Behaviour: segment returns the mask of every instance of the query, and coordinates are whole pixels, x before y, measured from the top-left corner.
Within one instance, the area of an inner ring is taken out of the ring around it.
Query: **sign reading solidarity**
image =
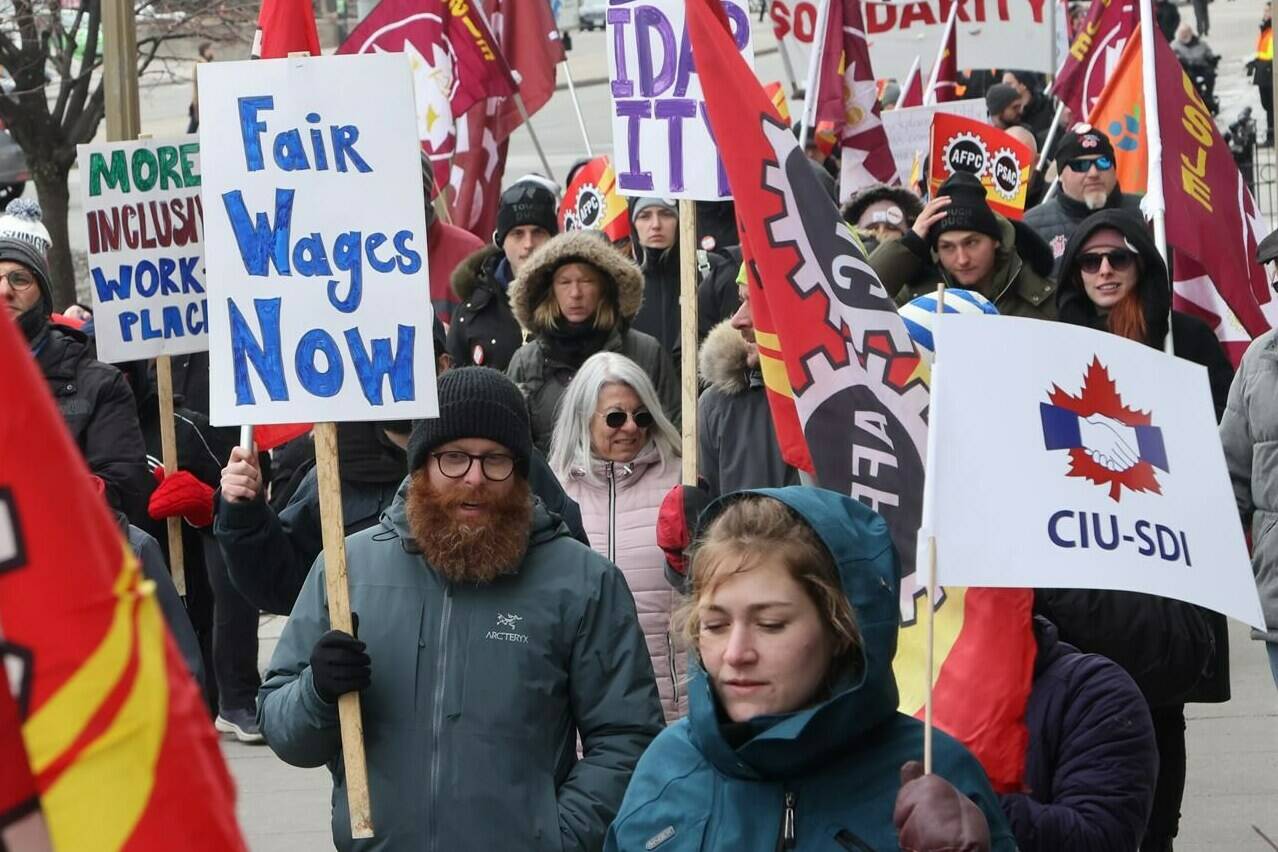
[[[938,388],[931,401],[931,439],[945,450],[931,454],[924,517],[931,517],[937,543],[939,580],[946,585],[1113,589],[1144,592],[1198,604],[1259,627],[1263,618],[1219,438],[1205,368],[1107,332],[1022,318],[945,315],[937,321]],[[1001,423],[999,450],[994,453],[980,438],[980,424]],[[999,535],[988,535],[990,518],[998,514]],[[997,368],[999,381],[987,381]]]
[[[646,0],[642,3],[613,2],[608,9],[607,25],[613,116],[613,134],[618,190],[621,194],[711,200],[731,197],[727,177],[717,152],[686,33],[684,0]],[[736,48],[752,65],[753,51],[751,27],[744,1],[723,0],[723,8],[731,23]]]
[[[201,136],[204,147],[204,197],[207,202],[211,418],[218,425],[435,417],[436,407],[422,181],[409,62],[401,53],[360,55],[203,64],[199,69]]]
[[[934,196],[941,183],[955,172],[962,171],[975,175],[986,188],[987,201],[992,210],[1012,219],[1022,219],[1033,161],[1032,152],[1012,136],[983,122],[954,115],[936,114],[933,119],[930,155],[929,189]]]
[[[78,145],[79,162],[86,167],[81,192],[87,230],[88,260],[98,356],[106,362],[121,362],[208,349],[199,143],[196,136],[174,139]]]
[[[819,15],[816,0],[772,0],[768,9],[769,18],[772,22],[774,35],[782,49],[786,50],[792,64],[796,70],[806,69],[810,62]]]

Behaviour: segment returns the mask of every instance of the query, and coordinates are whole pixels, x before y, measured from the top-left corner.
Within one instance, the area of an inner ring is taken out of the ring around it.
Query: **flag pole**
[[[1169,272],[1171,268],[1168,256],[1165,217],[1166,204],[1163,185],[1161,131],[1157,89],[1156,68],[1153,38],[1158,37],[1159,31],[1154,23],[1151,0],[1139,0],[1142,73],[1142,89],[1148,150],[1148,175],[1146,192],[1141,204],[1142,211],[1152,222],[1156,246]],[[1168,329],[1163,349],[1170,355],[1174,355],[1170,302]],[[1169,274],[1168,287],[1172,287]]]
[[[799,94],[798,80],[795,74],[793,63],[786,45],[784,39],[777,39],[779,51],[782,60],[783,68],[787,76],[791,89],[791,98],[797,98]]]
[[[924,94],[923,105],[930,105],[935,103],[935,87],[938,81],[939,73],[952,32],[956,23],[958,9],[960,4],[956,2],[952,6],[941,41],[936,60],[931,70],[929,82]]]
[[[1049,153],[1057,135],[1065,107],[1063,100],[1057,107],[1052,123],[1049,128],[1048,134],[1045,138],[1042,149],[1039,154],[1039,160],[1036,167],[1036,171],[1040,173],[1044,171],[1048,161]]]
[[[555,179],[547,158],[536,133],[532,125],[521,94],[517,91],[512,95],[521,119],[522,125],[527,129],[547,177],[551,180]]]
[[[916,54],[912,64],[904,80],[905,85],[901,87],[895,106],[896,109],[901,109],[904,101],[908,93],[908,87],[913,79],[915,74],[919,71],[920,61],[920,56]]]
[[[593,148],[587,130],[568,60],[567,51],[562,65],[564,69],[569,92],[572,100],[577,120],[583,139],[587,156],[592,159],[594,158]]]
[[[938,589],[937,570],[937,546],[929,510],[925,518],[929,528],[928,545],[926,644],[927,648],[925,673],[926,679],[924,745],[924,774],[931,774],[933,767],[933,713],[934,709],[933,688],[935,665],[935,612]],[[936,312],[937,318],[934,322],[934,333],[944,311],[946,284],[942,277],[937,290]],[[939,356],[934,346],[933,363],[929,391],[934,401],[936,388],[936,366]],[[934,449],[934,423],[929,423],[928,462]],[[925,474],[925,492],[930,474]]]
[[[682,198],[679,202],[681,351],[682,409],[681,423],[682,439],[682,481],[684,485],[695,486],[698,480],[697,461],[697,368],[698,320],[697,316],[696,211],[695,201]]]
[[[814,39],[814,45],[808,69],[799,141],[800,151],[805,150],[812,131],[812,125],[815,119],[819,85],[819,72],[823,59],[824,48],[828,37],[826,31],[828,27],[830,4],[834,0],[823,0],[819,5],[817,22]]]

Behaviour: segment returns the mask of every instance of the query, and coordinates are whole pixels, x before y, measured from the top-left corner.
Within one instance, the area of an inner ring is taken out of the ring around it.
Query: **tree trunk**
[[[62,166],[50,160],[31,164],[31,172],[36,186],[44,224],[50,233],[51,247],[48,256],[55,311],[61,311],[77,301],[76,278],[70,247],[68,219],[69,211],[69,191],[68,186],[69,166]]]

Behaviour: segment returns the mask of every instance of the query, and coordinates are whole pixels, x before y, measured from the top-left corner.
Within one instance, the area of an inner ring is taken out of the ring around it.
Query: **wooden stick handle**
[[[324,548],[326,589],[330,624],[333,629],[353,633],[352,626],[338,457],[336,425],[330,422],[314,424],[314,439],[321,514],[322,538]],[[351,831],[353,840],[374,837],[359,695],[356,691],[339,696],[338,705]]]
[[[936,541],[934,536],[928,536],[928,568],[927,583],[926,678],[927,686],[925,698],[924,759],[924,774],[931,774],[933,767],[933,710],[935,599],[937,594],[936,567]]]
[[[681,414],[682,438],[682,484],[693,486],[697,485],[697,402],[698,398],[697,359],[698,329],[697,302],[698,273],[696,258],[696,210],[694,200],[679,200],[680,256],[681,361],[682,387]]]
[[[156,361],[162,458],[166,477],[173,474],[178,470],[178,456],[176,443],[171,359],[170,355],[158,355]],[[182,539],[181,517],[168,517],[166,524],[169,552],[169,561],[172,578],[178,594],[185,598],[187,594]]]

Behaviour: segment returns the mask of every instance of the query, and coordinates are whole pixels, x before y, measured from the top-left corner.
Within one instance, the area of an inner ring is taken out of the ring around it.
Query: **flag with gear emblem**
[[[937,113],[933,116],[929,163],[929,192],[934,198],[941,184],[957,171],[966,171],[977,177],[985,188],[987,201],[991,209],[1007,218],[1019,220],[1023,217],[1031,171],[1034,161],[1032,152],[1023,144],[1007,133],[984,122],[956,115]]]

